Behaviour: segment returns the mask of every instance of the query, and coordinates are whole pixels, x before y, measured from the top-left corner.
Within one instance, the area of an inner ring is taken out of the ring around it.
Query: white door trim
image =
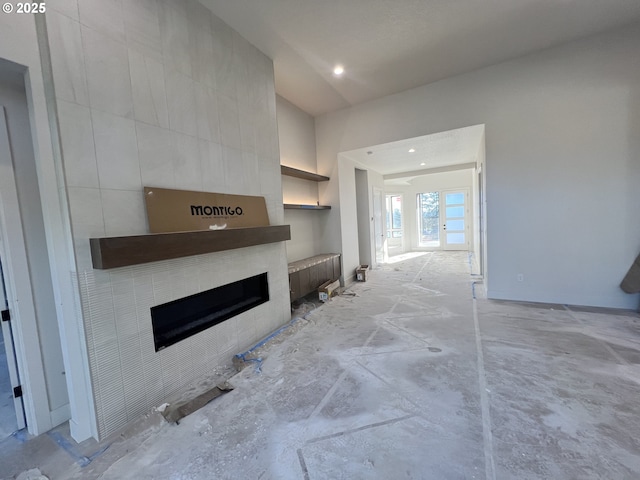
[[[0,234],[3,239],[2,244],[8,302],[12,318],[12,329],[19,376],[22,383],[23,401],[28,429],[32,433],[40,433],[52,429],[48,397],[32,290],[15,181],[4,107],[0,106]]]
[[[373,198],[372,202],[373,206],[372,211],[373,211],[374,227],[372,230],[374,237],[373,241],[374,251],[374,255],[372,255],[372,261],[375,262],[373,266],[384,263],[386,259],[384,246],[385,244],[385,194],[382,188],[373,186],[372,189],[372,194]]]
[[[21,385],[18,370],[16,353],[15,352],[11,321],[2,321],[1,324],[2,335],[5,351],[11,391],[9,392],[0,392],[1,395],[9,394],[13,394],[15,388]],[[15,393],[13,402],[16,421],[16,426],[18,430],[25,428],[26,426],[23,398],[19,397],[15,398]],[[0,310],[9,309],[8,300],[5,296],[5,291],[4,268],[2,268],[2,258],[3,254],[2,239],[0,236]]]

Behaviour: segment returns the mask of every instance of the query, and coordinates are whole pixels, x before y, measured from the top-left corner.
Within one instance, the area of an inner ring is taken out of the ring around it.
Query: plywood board
[[[264,197],[178,190],[150,187],[144,187],[144,194],[150,233],[160,233],[196,231],[215,229],[255,227],[269,226],[269,220]]]

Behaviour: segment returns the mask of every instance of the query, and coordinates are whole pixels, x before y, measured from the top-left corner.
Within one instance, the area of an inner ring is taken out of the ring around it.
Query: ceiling
[[[470,71],[640,20],[640,0],[199,0],[273,60],[277,93],[311,115],[315,116]],[[345,72],[341,78],[333,77],[332,70],[336,63],[344,64]]]
[[[385,176],[385,182],[392,184],[405,184],[415,177],[440,171],[453,170],[452,166],[467,165],[476,161],[484,132],[484,125],[477,125],[468,127],[432,134],[344,152],[340,154],[366,169],[371,169]]]

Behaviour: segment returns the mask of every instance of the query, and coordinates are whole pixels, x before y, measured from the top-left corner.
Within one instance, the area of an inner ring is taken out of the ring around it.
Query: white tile
[[[269,219],[272,225],[281,225],[286,223],[284,219],[284,212],[282,198],[282,193],[275,194],[271,193],[266,193],[262,191],[262,196],[264,196],[266,202]]]
[[[79,0],[79,17],[81,23],[104,34],[121,43],[125,43],[125,34],[122,3],[122,0]]]
[[[196,137],[198,132],[193,79],[175,70],[165,71],[166,81],[166,87],[168,106],[170,129]]]
[[[123,8],[126,38],[128,46],[159,62],[162,62],[162,42],[160,30],[158,7],[156,0],[123,0]]]
[[[210,10],[198,1],[187,1],[187,12],[190,30],[195,28],[208,31],[211,31],[211,18],[212,14]]]
[[[191,41],[193,45],[191,49],[192,61],[193,79],[210,87],[215,87],[216,72],[216,67],[214,53],[213,38],[210,29],[205,30],[196,28],[190,30],[191,36]]]
[[[279,146],[277,126],[276,120],[267,115],[256,115],[255,119],[256,123],[255,134],[256,148],[256,152],[260,157],[275,158],[273,157],[279,158]]]
[[[199,138],[219,143],[220,141],[219,111],[217,97],[215,90],[201,83],[196,83],[195,86],[197,123]]]
[[[242,151],[243,165],[244,184],[248,195],[260,195],[261,190],[260,171],[257,158],[254,153]]]
[[[100,194],[100,190],[96,188],[69,187],[67,190],[72,224],[75,233],[76,226],[85,225],[104,227],[104,222],[102,212],[102,206]]]
[[[275,81],[274,68],[272,60],[265,56],[264,55],[265,67],[265,78],[267,81],[265,85],[267,92],[268,110],[268,114],[271,119],[276,120],[277,116],[276,102]]]
[[[177,344],[162,350],[157,354],[160,356],[162,365],[162,374],[165,398],[175,394],[181,387],[184,380],[181,375],[181,368],[179,363],[178,348]]]
[[[90,104],[94,108],[124,117],[133,118],[133,107],[129,67],[128,52],[124,45],[113,40],[109,37],[89,28],[83,26],[82,31]]]
[[[249,65],[250,61],[249,42],[234,31],[232,36],[233,46],[233,53],[232,68],[236,92],[236,97],[241,108],[248,109],[250,104],[249,89]]]
[[[134,50],[129,49],[129,64],[131,75],[131,80],[135,119],[144,122],[166,128],[169,127],[168,111],[164,79],[164,69],[162,64]]]
[[[67,186],[99,188],[97,164],[96,159],[90,108],[60,100],[58,100],[58,114],[60,129],[61,142],[66,182]]]
[[[257,338],[256,323],[257,322],[255,309],[243,313],[245,314],[238,317],[238,321],[236,323],[237,330],[236,335],[237,336],[239,345],[244,346],[250,346],[256,343]]]
[[[79,20],[78,8],[78,4],[77,0],[57,0],[46,5],[49,10],[54,10],[67,16],[75,20]]]
[[[100,185],[100,188],[132,190],[140,190],[142,185],[138,157],[135,124],[133,120],[102,112],[92,109],[92,116]]]
[[[83,237],[74,238],[74,252],[76,259],[76,268],[78,272],[83,272],[90,271],[93,267],[89,238],[99,238],[105,236],[104,227],[95,227],[95,230],[83,234]]]
[[[143,186],[151,186],[167,188],[176,188],[173,160],[175,150],[173,132],[157,127],[137,122],[136,125],[139,157],[142,182]]]
[[[160,30],[162,42],[162,46],[165,66],[169,68],[177,70],[183,74],[192,77],[191,58],[191,46],[188,20],[185,2],[179,1],[174,2],[164,1],[160,1],[159,6]]]
[[[212,14],[212,28],[213,48],[216,88],[219,93],[232,98],[236,98],[235,82],[233,68],[233,30],[226,24],[216,16]]]
[[[244,177],[244,171],[242,155],[241,151],[231,147],[223,146],[222,148],[225,167],[225,180],[229,193],[238,194],[244,194],[246,193]]]
[[[84,224],[80,223],[76,223],[72,225],[74,246],[76,252],[84,254],[90,253],[87,249],[90,247],[89,240],[91,238],[98,238],[106,236],[104,225],[97,222],[103,219],[101,211],[98,216],[94,221],[94,223],[90,223]],[[70,187],[74,189],[79,187]],[[77,268],[80,269],[79,265]]]
[[[174,133],[175,156],[174,157],[174,173],[177,189],[202,191],[202,180],[202,174],[198,144],[198,140],[194,137],[178,133]]]
[[[256,153],[256,115],[250,110],[241,109],[239,113],[239,120],[241,140],[242,150]]]
[[[79,23],[55,11],[51,11],[46,15],[53,73],[56,89],[56,97],[84,105],[89,105],[89,100],[82,44],[81,30]]]
[[[106,399],[103,403],[104,417],[103,431],[101,431],[101,436],[105,436],[107,432],[112,432],[124,427],[127,423],[126,408],[121,372],[123,371],[119,364],[113,364],[105,368],[109,374],[109,378],[101,388],[101,396]]]
[[[273,82],[273,72],[270,68],[267,72],[264,60],[266,56],[251,44],[252,60],[249,65],[249,81],[248,85],[249,105],[250,110],[258,114],[268,114],[269,110],[268,103],[268,90],[267,86],[269,82]]]
[[[120,344],[127,343],[134,339],[137,344],[137,351],[139,356],[138,330],[135,305],[134,282],[129,269],[116,269],[111,272],[111,283],[113,298],[115,318],[118,335],[118,340]],[[121,348],[121,356],[125,355]]]
[[[265,157],[257,156],[257,162],[259,170],[261,194],[272,194],[275,192],[280,199],[280,204],[282,204],[282,181],[279,162],[277,164],[277,169],[273,167],[276,162]]]
[[[134,191],[101,189],[101,194],[103,207],[106,236],[114,236],[144,234],[148,233],[147,221],[143,195],[142,191]]]
[[[236,101],[224,95],[219,95],[218,98],[219,113],[220,133],[220,143],[225,146],[232,147],[239,149],[242,148],[242,143],[240,131],[238,105]]]
[[[225,181],[224,159],[223,161],[221,146],[216,143],[203,140],[198,141],[202,173],[203,191],[223,193]]]

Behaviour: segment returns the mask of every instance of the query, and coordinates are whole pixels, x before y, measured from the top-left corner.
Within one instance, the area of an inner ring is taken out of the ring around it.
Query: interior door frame
[[[17,375],[20,381],[26,424],[30,431],[41,432],[51,428],[51,421],[49,413],[49,401],[44,374],[44,369],[29,269],[14,173],[12,155],[9,141],[5,108],[0,105],[0,174],[0,234],[2,238],[0,254],[5,261],[3,267],[7,301],[11,317],[11,329],[16,361]]]
[[[399,253],[405,253],[406,249],[405,232],[406,234],[405,205],[405,192],[394,192],[384,191],[384,207],[385,215],[383,223],[384,227],[385,253],[385,259],[388,259],[389,254],[388,253],[392,243],[394,247],[399,245],[401,252]],[[401,224],[400,228],[393,229],[393,211],[390,199],[392,197],[400,197],[400,218]],[[400,237],[393,237],[393,230],[400,231],[401,235]],[[390,229],[387,229],[387,224],[386,220],[389,215],[391,215],[390,222]],[[390,210],[386,210],[389,203]],[[391,231],[391,235],[386,235]]]
[[[23,400],[22,396],[16,397],[14,388],[19,388],[21,384],[18,367],[11,321],[1,321],[1,330],[7,362],[7,368],[9,376],[11,392],[0,392],[3,395],[7,393],[13,394],[13,402],[17,431],[26,428],[26,420]],[[2,250],[3,252],[2,239],[0,236],[0,310],[4,311],[6,309],[11,312],[6,291],[6,281],[4,277],[3,259]]]
[[[384,189],[374,186],[372,189],[372,201],[373,205],[372,209],[373,219],[373,229],[374,240],[373,238],[374,253],[372,256],[372,262],[375,262],[375,266],[385,262],[386,258],[385,253],[385,237],[386,233],[385,222],[386,215],[385,210],[385,196]],[[376,212],[376,201],[378,201],[379,212]],[[378,245],[378,240],[381,243]]]

